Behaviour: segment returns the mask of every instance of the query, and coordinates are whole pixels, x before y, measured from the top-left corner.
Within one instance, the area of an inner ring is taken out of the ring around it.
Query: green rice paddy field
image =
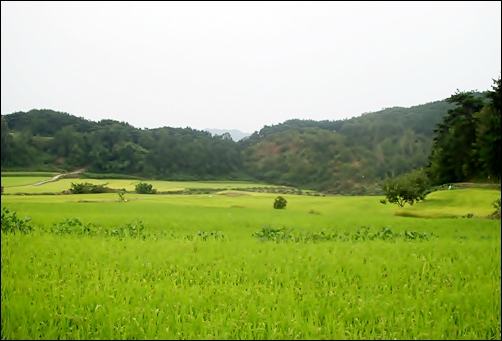
[[[38,176],[28,177],[22,177],[2,176],[1,180],[2,184],[5,188],[4,193],[8,194],[27,193],[59,193],[71,188],[71,182],[76,183],[89,182],[98,185],[106,185],[106,187],[118,189],[124,189],[128,191],[134,191],[136,185],[143,182],[147,182],[160,192],[177,191],[194,188],[198,189],[229,188],[271,187],[269,185],[252,183],[250,182],[219,182],[213,181],[193,182],[171,181],[162,181],[156,180],[152,181],[138,180],[110,179],[80,179],[64,178],[57,181],[45,183],[38,186],[31,185],[41,181],[50,179],[51,177]]]
[[[499,190],[473,188],[431,193],[426,201],[404,208],[378,202],[382,197],[362,197],[283,195],[288,202],[285,210],[275,210],[272,206],[277,194],[226,191],[210,195],[145,195],[126,193],[127,202],[118,202],[118,194],[66,195],[2,195],[2,204],[22,218],[29,216],[35,229],[31,234],[1,234],[1,339],[501,339],[501,221],[482,218],[494,211],[491,203],[501,195]],[[187,188],[187,184],[146,181],[156,188]],[[194,188],[238,188],[243,184],[192,184]],[[124,188],[131,180],[86,180],[95,184],[113,182]],[[66,189],[65,179],[37,187]]]

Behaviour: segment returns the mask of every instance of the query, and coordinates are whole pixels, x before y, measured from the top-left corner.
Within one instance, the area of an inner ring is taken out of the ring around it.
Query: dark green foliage
[[[252,234],[253,237],[257,237],[261,240],[269,240],[278,242],[283,241],[289,241],[293,239],[292,233],[293,229],[286,230],[286,227],[275,228],[272,226],[264,226],[261,231],[258,231]]]
[[[501,158],[502,160],[501,145],[502,134],[501,125],[501,99],[502,95],[501,82],[500,76],[498,80],[494,80],[495,85],[492,86],[493,91],[488,91],[485,96],[489,99],[489,103],[478,113],[479,124],[477,128],[477,136],[476,147],[478,152],[480,168],[483,175],[490,180],[500,182],[501,178]]]
[[[84,224],[81,220],[77,218],[66,219],[58,223],[54,223],[53,226],[45,231],[56,235],[60,235],[71,234],[83,236],[92,236],[113,237],[122,239],[129,238],[145,240],[148,238],[158,238],[158,236],[171,237],[175,239],[180,239],[192,241],[227,240],[225,236],[221,231],[212,231],[210,232],[200,231],[194,234],[190,234],[181,236],[177,236],[172,233],[169,234],[163,231],[158,235],[148,233],[142,221],[138,220],[130,223],[126,223],[124,227],[119,226],[108,228],[99,227],[91,223]]]
[[[136,185],[135,188],[136,193],[141,194],[156,194],[158,190],[154,189],[153,190],[153,186],[150,184],[146,183],[140,183]]]
[[[406,203],[410,205],[425,199],[427,192],[429,181],[424,171],[422,170],[415,170],[408,173],[395,177],[387,177],[382,184],[382,189],[385,193],[386,199],[389,203],[396,204],[400,207],[404,207]],[[381,199],[380,203],[385,203]]]
[[[149,234],[141,220],[126,223],[125,227],[119,226],[104,228],[91,223],[84,223],[78,218],[72,218],[70,219],[65,219],[57,223],[53,223],[52,227],[42,227],[40,233],[48,233],[56,235],[73,235],[93,237],[99,236],[107,238],[118,238],[121,240],[125,238],[130,238],[144,240],[151,238],[156,239],[161,236],[192,241],[226,240],[225,235],[220,231],[214,230],[210,232],[200,231],[194,234],[179,236],[163,231],[158,234]],[[2,207],[1,222],[1,233],[18,233],[27,234],[34,231],[34,227],[29,224],[30,218],[19,219],[16,212],[11,212],[9,208]]]
[[[482,97],[473,92],[462,92],[458,91],[445,101],[457,105],[457,107],[448,111],[447,115],[443,118],[443,122],[438,124],[434,131],[436,135],[434,139],[433,152],[431,158],[432,170],[433,178],[437,184],[448,182],[459,182],[466,181],[474,177],[478,165],[476,151],[473,147],[476,141],[476,133],[477,119],[475,114],[483,108],[484,101]]]
[[[117,193],[119,197],[119,200],[117,201],[122,202],[127,202],[127,199],[125,199],[125,191],[123,190],[121,190],[118,192]]]
[[[0,137],[1,143],[0,147],[1,159],[1,163],[3,166],[6,162],[10,163],[11,159],[13,158],[12,151],[13,146],[12,145],[12,139],[11,132],[8,126],[8,124],[4,116],[2,114],[1,119],[1,133]]]
[[[236,143],[229,139],[189,128],[175,128],[165,127],[157,129],[137,129],[124,122],[105,120],[98,122],[92,122],[63,113],[47,110],[32,110],[26,113],[19,112],[4,116],[6,123],[3,128],[13,131],[11,148],[2,148],[3,157],[7,160],[2,160],[2,169],[6,170],[21,167],[36,170],[49,163],[54,167],[70,169],[85,167],[91,172],[102,173],[117,173],[150,178],[154,177],[167,180],[196,180],[227,177],[232,177],[239,167],[240,159]],[[32,140],[17,137],[24,134],[32,136]],[[12,135],[2,134],[6,139]]]
[[[186,181],[209,180],[255,180],[292,187],[311,189],[331,194],[379,195],[378,181],[391,174],[399,175],[426,165],[429,157],[429,175],[437,186],[444,183],[479,179],[500,180],[500,101],[500,77],[485,95],[473,92],[458,92],[446,100],[405,108],[395,107],[349,119],[335,121],[289,120],[277,125],[264,127],[247,138],[234,142],[228,134],[212,136],[209,132],[186,128],[174,128],[138,129],[126,123],[113,120],[90,121],[64,113],[46,109],[2,115],[1,170],[72,170],[78,168],[104,176],[114,174],[145,179]]]
[[[9,126],[11,130],[20,131],[30,131],[33,135],[46,136],[53,136],[65,127],[72,126],[80,133],[89,132],[97,128],[98,123],[65,113],[46,109],[39,110],[34,109],[27,112],[18,112],[8,115]]]
[[[274,201],[273,207],[275,208],[273,209],[285,209],[287,204],[287,200],[281,196],[278,196]]]
[[[130,223],[126,223],[125,227],[102,228],[90,223],[85,224],[77,218],[66,219],[58,223],[54,223],[52,228],[46,231],[58,235],[70,234],[94,236],[98,236],[99,235],[107,237],[132,238],[145,240],[150,235],[146,232],[142,221],[137,221]]]
[[[112,193],[116,190],[106,187],[105,184],[99,185],[95,185],[91,183],[86,182],[82,183],[75,183],[71,182],[71,187],[69,190],[70,193],[75,194],[81,194],[102,193]]]
[[[17,212],[12,212],[8,207],[2,207],[1,218],[1,232],[6,234],[10,233],[17,234],[15,233],[27,234],[33,232],[34,227],[29,224],[31,218],[27,217],[21,219],[17,217]]]
[[[94,225],[90,223],[84,224],[77,218],[72,219],[66,219],[58,223],[54,223],[52,228],[50,230],[51,233],[58,235],[70,234],[89,235],[97,235],[100,229]]]
[[[384,121],[391,119],[391,123],[413,125],[416,117],[420,122],[420,130],[427,126],[422,120],[422,113],[428,117],[436,116],[441,117],[443,103],[433,103],[408,109],[394,108],[349,120],[333,121],[291,120],[277,126],[265,127],[258,133],[237,143],[224,136],[212,136],[208,133],[186,128],[137,129],[125,123],[111,120],[103,120],[97,123],[48,110],[33,110],[27,113],[18,112],[5,117],[16,137],[12,145],[18,158],[9,157],[2,165],[2,169],[24,168],[42,168],[53,164],[56,168],[72,169],[84,167],[89,171],[105,174],[126,174],[165,180],[253,179],[338,193],[362,194],[367,192],[372,182],[390,170],[399,172],[422,164],[419,157],[409,157],[409,152],[427,154],[427,138],[417,136],[400,126],[392,127]],[[399,133],[405,130],[406,140],[396,143],[391,139],[380,141],[380,137],[391,136],[391,132]],[[35,134],[31,141],[20,134]],[[392,148],[400,144],[402,153],[397,153]],[[385,142],[373,151],[375,142]],[[366,138],[376,134],[374,141]],[[52,122],[49,126],[41,122]],[[390,167],[388,161],[397,167]],[[359,186],[363,182],[369,182],[363,186]],[[379,161],[375,162],[375,154]]]
[[[338,121],[291,120],[277,126],[265,127],[258,133],[237,143],[224,136],[212,136],[208,133],[188,128],[137,129],[123,122],[104,120],[97,123],[50,110],[33,110],[27,113],[19,112],[5,116],[5,128],[13,131],[12,138],[12,152],[2,164],[2,169],[40,169],[44,167],[71,169],[85,167],[89,171],[101,174],[120,174],[167,180],[253,179],[338,193],[365,193],[372,181],[389,171],[399,172],[423,164],[418,154],[410,157],[409,153],[420,153],[425,155],[428,151],[427,137],[419,136],[403,127],[411,126],[420,129],[434,124],[448,105],[444,101],[411,108],[392,108],[353,119]],[[400,135],[403,130],[406,136],[404,140],[394,141],[393,132]],[[401,146],[400,154],[393,150],[393,146]],[[369,182],[364,187],[358,186],[362,182]],[[374,143],[380,143],[374,151]],[[30,134],[30,138],[21,134]],[[379,161],[374,160],[376,154]]]
[[[457,105],[454,109],[449,110],[442,122],[438,123],[434,133],[433,146],[429,161],[428,173],[434,184],[441,184],[449,182],[463,182],[478,179],[500,181],[501,155],[500,145],[501,141],[500,86],[500,78],[494,81],[493,91],[488,91],[483,96],[474,92],[457,92],[445,101]]]
[[[143,221],[135,221],[137,222],[130,223],[126,223],[126,228],[121,230],[123,234],[124,230],[128,236],[132,238],[135,238],[145,240],[148,235],[145,232],[145,227],[142,222]]]
[[[440,101],[409,108],[388,108],[378,112],[365,114],[349,120],[335,121],[290,120],[275,126],[265,127],[248,138],[239,141],[244,165],[257,179],[267,182],[312,189],[333,194],[347,193],[353,195],[369,194],[376,195],[373,191],[376,180],[392,173],[400,174],[426,164],[431,145],[434,127],[453,105],[444,101]]]
[[[431,190],[431,191],[442,190],[455,190],[459,188],[453,184],[449,184],[447,183],[442,185],[432,187]]]
[[[275,228],[271,226],[265,226],[260,230],[251,235],[262,241],[273,241],[277,243],[287,242],[299,243],[329,241],[350,241],[354,242],[359,241],[371,241],[375,240],[394,241],[398,239],[410,240],[427,241],[437,236],[432,233],[428,234],[424,232],[422,233],[415,231],[405,231],[401,233],[394,233],[390,228],[386,227],[382,228],[376,232],[372,232],[371,226],[362,226],[360,230],[352,233],[348,232],[340,232],[333,230],[328,231],[324,229],[319,232],[304,231],[293,234],[293,229],[286,229],[285,227]]]
[[[501,199],[499,198],[492,203],[492,205],[495,209],[495,211],[491,214],[488,217],[488,218],[493,219],[501,219]]]

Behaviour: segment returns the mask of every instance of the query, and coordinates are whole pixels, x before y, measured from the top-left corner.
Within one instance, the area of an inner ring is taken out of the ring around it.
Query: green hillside
[[[431,178],[438,183],[469,181],[476,179],[495,179],[500,176],[500,164],[494,161],[500,152],[500,78],[493,91],[482,94],[473,92],[454,94],[448,99],[406,108],[394,107],[344,120],[322,121],[292,119],[273,126],[267,126],[236,143],[229,134],[217,135],[195,129],[163,127],[154,129],[135,128],[127,123],[110,120],[92,121],[48,109],[18,112],[2,116],[2,171],[67,171],[82,168],[97,174],[120,174],[150,179],[183,181],[208,180],[251,180],[334,193],[355,194],[379,194],[379,180],[389,175],[398,175],[420,167],[430,166]]]

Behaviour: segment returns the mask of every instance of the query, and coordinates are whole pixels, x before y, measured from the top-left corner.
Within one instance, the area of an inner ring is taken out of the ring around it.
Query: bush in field
[[[384,204],[388,201],[390,203],[396,204],[400,207],[404,207],[407,202],[411,207],[414,203],[425,199],[427,193],[429,180],[424,171],[420,170],[414,170],[414,171],[398,176],[399,177],[386,178],[382,185],[382,189],[387,199],[379,201]]]
[[[284,209],[286,208],[287,200],[281,196],[278,196],[275,200],[273,205],[274,209]]]
[[[255,232],[252,236],[264,241],[265,240],[270,240],[280,242],[290,241],[293,237],[291,233],[293,229],[286,230],[286,227],[275,228],[272,226],[264,226],[261,231]]]
[[[98,233],[98,228],[90,223],[84,224],[77,217],[72,219],[66,219],[58,223],[54,223],[52,229],[49,231],[56,235],[71,234],[77,234],[84,235],[82,234],[90,235],[94,235]]]
[[[146,240],[149,235],[145,230],[145,227],[142,221],[135,221],[131,223],[126,223],[124,228],[120,226],[109,228],[105,228],[97,226],[91,223],[84,224],[79,218],[74,218],[70,219],[66,219],[58,223],[54,223],[52,227],[47,232],[57,235],[67,235],[65,234],[82,235],[95,236],[99,235],[107,237],[130,238]]]
[[[86,182],[84,183],[75,183],[71,182],[71,187],[69,191],[74,194],[81,194],[102,193],[107,193],[114,192],[114,190],[105,186],[104,184],[100,185],[95,185],[91,183]]]
[[[152,188],[154,187],[150,184],[146,183],[140,183],[136,185],[135,188],[136,193],[141,194],[153,194],[157,193],[157,190],[155,189]]]
[[[499,198],[492,203],[492,206],[496,209],[493,213],[488,216],[488,218],[493,219],[501,219],[501,199]]]
[[[117,193],[119,197],[119,202],[127,202],[127,199],[125,199],[125,195],[126,191],[125,190],[121,190],[118,192]]]
[[[35,229],[30,225],[28,223],[32,218],[26,217],[23,219],[18,218],[16,212],[11,213],[10,209],[6,207],[2,207],[1,218],[1,233],[19,233],[26,234],[30,233]]]
[[[293,229],[286,230],[286,227],[276,228],[272,226],[264,226],[261,231],[254,232],[252,236],[257,238],[262,241],[274,241],[278,243],[286,242],[301,243],[328,241],[348,242],[381,240],[386,241],[393,242],[398,239],[410,241],[428,241],[437,236],[432,233],[428,234],[424,232],[410,231],[405,230],[403,233],[394,233],[389,227],[384,227],[379,230],[374,232],[370,226],[362,226],[361,229],[354,232],[339,232],[334,230],[328,231],[324,229],[319,232],[305,231],[293,232]]]

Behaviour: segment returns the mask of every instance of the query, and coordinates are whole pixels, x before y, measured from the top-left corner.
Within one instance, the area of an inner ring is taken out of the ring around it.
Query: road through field
[[[55,176],[50,179],[42,181],[32,184],[32,186],[38,186],[46,183],[49,182],[58,180],[60,177],[71,174],[76,174],[81,173],[85,171],[85,168],[84,168],[68,173],[59,174]]]

